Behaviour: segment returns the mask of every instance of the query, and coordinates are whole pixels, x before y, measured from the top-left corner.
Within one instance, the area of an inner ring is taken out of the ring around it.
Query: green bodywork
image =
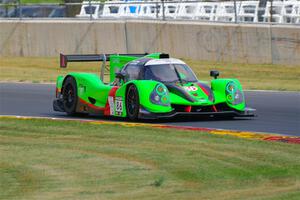
[[[112,105],[108,102],[110,91],[115,87],[113,83],[115,79],[115,72],[120,70],[129,62],[140,58],[130,56],[112,55],[110,57],[110,83],[104,84],[97,74],[89,73],[83,73],[79,72],[70,73],[65,76],[58,76],[56,83],[57,91],[57,97],[59,96],[62,90],[63,84],[67,76],[71,76],[76,80],[77,88],[77,95],[79,99],[90,104],[97,108],[102,109],[107,108],[109,104],[113,110],[110,115],[123,117],[127,117],[125,101],[126,97],[126,90],[130,84],[134,84],[138,90],[140,106],[152,113],[168,113],[174,110],[171,105],[198,106],[209,106],[224,103],[235,110],[242,111],[245,109],[245,103],[244,96],[242,102],[235,104],[229,101],[225,91],[228,83],[233,83],[236,87],[243,95],[241,83],[235,79],[213,79],[211,82],[211,88],[214,98],[212,101],[198,84],[192,83],[185,83],[181,85],[182,88],[187,89],[186,92],[195,100],[192,102],[173,92],[167,91],[167,101],[169,101],[168,105],[161,105],[155,104],[150,101],[150,96],[158,84],[160,84],[168,90],[162,83],[151,80],[133,80],[122,84],[116,90]],[[159,59],[160,52],[144,56],[155,59]],[[119,102],[119,108],[117,108],[117,99]],[[90,99],[94,99],[95,101],[91,103]]]

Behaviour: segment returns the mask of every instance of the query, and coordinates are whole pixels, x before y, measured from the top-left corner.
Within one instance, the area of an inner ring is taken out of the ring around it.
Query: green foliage
[[[155,187],[159,187],[162,186],[162,185],[164,181],[164,177],[159,177],[159,178],[155,180],[153,184]]]

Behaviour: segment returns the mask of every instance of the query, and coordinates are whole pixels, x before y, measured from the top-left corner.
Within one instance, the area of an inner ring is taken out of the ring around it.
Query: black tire
[[[76,114],[77,100],[78,102],[77,91],[77,87],[76,80],[72,77],[70,76],[64,81],[62,94],[63,96],[63,105],[65,110],[68,115],[74,115]]]
[[[139,111],[140,106],[139,99],[138,91],[135,85],[134,86],[133,84],[129,86],[126,93],[126,109],[127,115],[130,120],[136,120],[138,119]]]

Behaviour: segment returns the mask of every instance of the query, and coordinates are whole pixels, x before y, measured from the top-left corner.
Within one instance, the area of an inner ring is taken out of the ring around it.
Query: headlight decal
[[[157,84],[153,91],[152,92],[150,96],[150,99],[151,103],[164,106],[170,106],[170,102],[168,90],[163,84]]]
[[[234,82],[229,82],[226,86],[226,91],[229,93],[235,93],[237,89],[237,87]]]
[[[225,89],[225,93],[227,102],[233,105],[236,105],[242,103],[244,101],[244,97],[243,93],[233,81],[232,81],[228,83],[227,84]]]
[[[162,84],[158,84],[155,89],[158,95],[164,95],[166,93],[166,89],[164,88]]]

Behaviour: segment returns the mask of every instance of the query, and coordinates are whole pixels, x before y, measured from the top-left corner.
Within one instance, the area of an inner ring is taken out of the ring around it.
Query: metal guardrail
[[[21,19],[42,18],[71,18],[91,20],[112,19],[144,19],[167,20],[192,20],[214,22],[249,23],[277,23],[300,24],[300,0],[279,1],[271,0],[249,1],[165,1],[167,0],[142,2],[140,1],[128,2],[115,1],[99,2],[88,0],[81,3],[63,3],[57,4],[53,3],[27,4],[22,4],[20,0],[15,3],[0,3],[0,19],[15,18]]]

